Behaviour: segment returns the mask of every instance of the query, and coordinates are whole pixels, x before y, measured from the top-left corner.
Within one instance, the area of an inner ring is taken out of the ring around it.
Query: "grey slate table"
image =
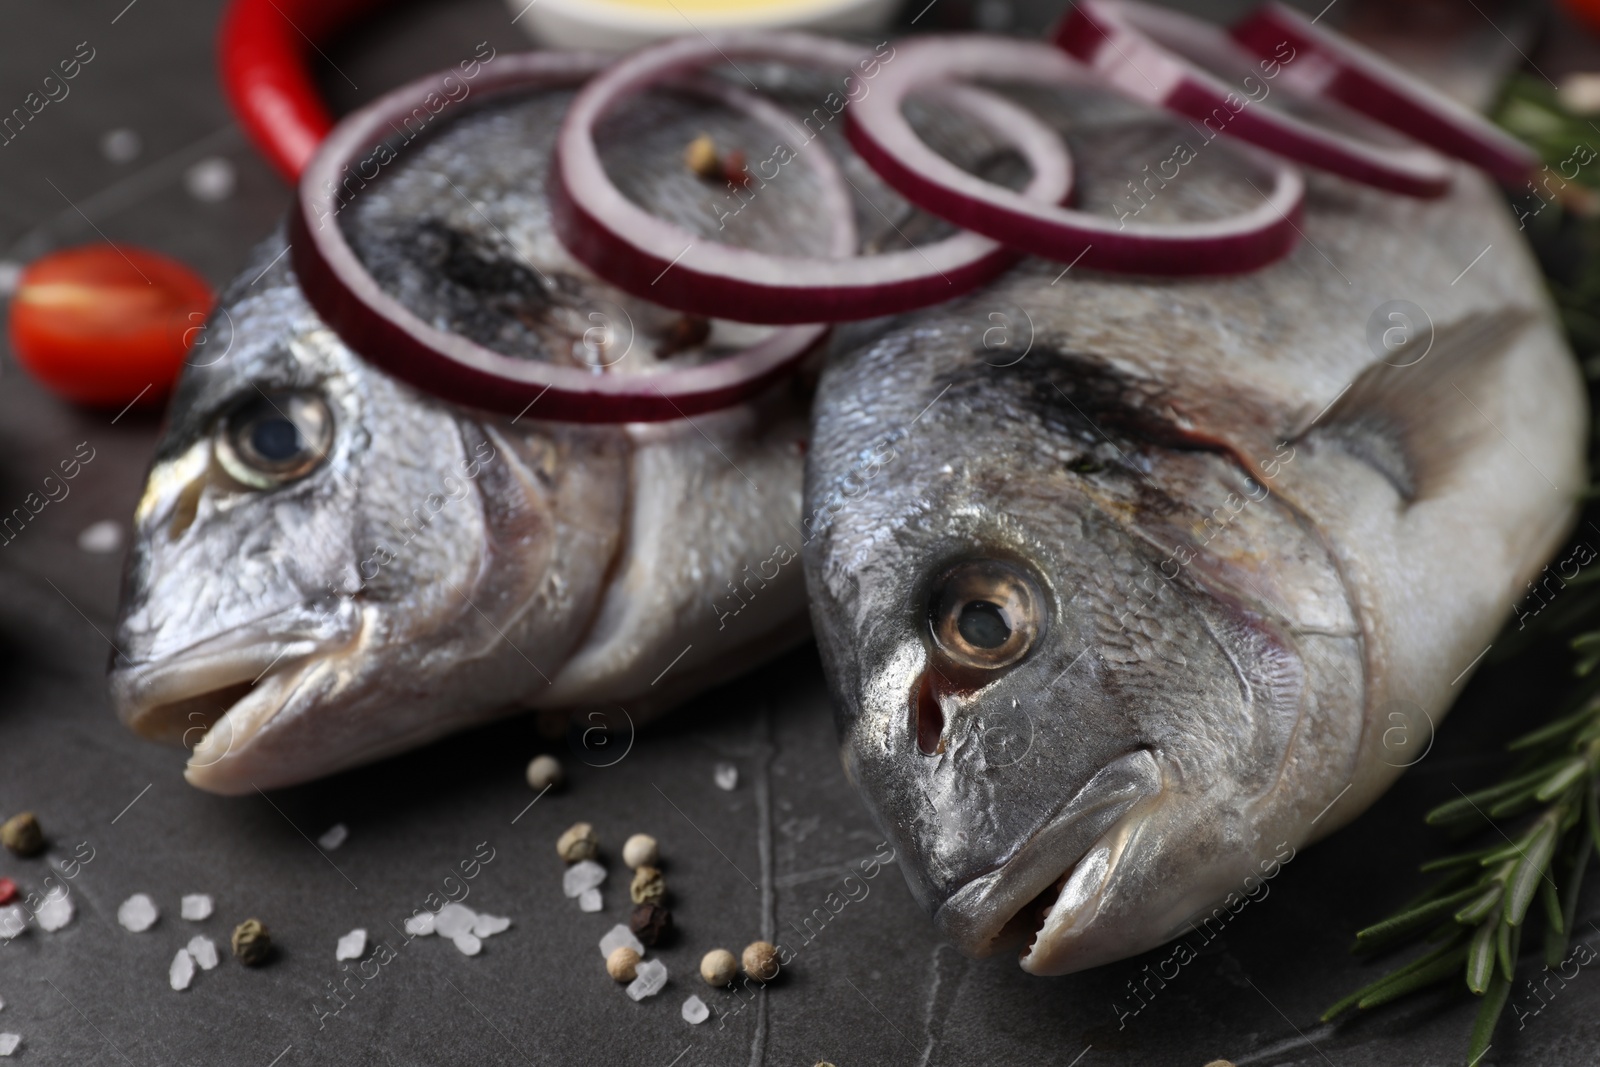
[[[1418,824],[1421,810],[1495,770],[1497,747],[1540,702],[1527,671],[1484,670],[1427,758],[1356,824],[1302,855],[1136,1013],[1129,990],[1166,951],[1060,980],[1030,979],[1008,959],[969,962],[938,942],[891,865],[844,900],[844,877],[881,842],[840,772],[819,665],[810,647],[707,696],[638,738],[615,767],[589,767],[565,750],[571,786],[537,801],[521,779],[524,760],[552,745],[523,717],[363,770],[268,797],[216,798],[183,784],[180,753],[139,741],[113,721],[102,686],[121,557],[82,552],[78,532],[106,518],[127,526],[158,426],[155,416],[78,411],[45,395],[10,363],[0,379],[0,505],[7,511],[82,440],[97,451],[65,500],[51,504],[0,556],[0,812],[39,811],[59,860],[93,853],[70,882],[78,917],[54,935],[33,930],[0,948],[0,1030],[22,1034],[19,1064],[288,1066],[390,1064],[803,1065],[1106,1064],[1193,1065],[1224,1056],[1240,1064],[1412,1065],[1460,1063],[1473,1006],[1457,995],[1420,996],[1391,1013],[1324,1028],[1317,1012],[1373,973],[1346,953],[1352,932],[1419,888],[1399,871],[1438,845]],[[289,194],[246,145],[216,91],[212,45],[219,4],[200,0],[87,0],[53,5],[10,3],[0,13],[0,104],[8,108],[84,39],[97,51],[70,93],[0,152],[0,258],[16,261],[104,235],[174,254],[222,284],[285,208]],[[342,109],[491,40],[501,50],[525,45],[497,2],[429,0],[382,18],[331,52],[328,92]],[[681,934],[658,954],[673,976],[662,995],[636,1005],[603,972],[596,940],[627,912],[617,845],[640,829],[661,839]],[[1512,1019],[1486,1062],[1555,1067],[1600,1059],[1600,976],[1586,969],[1520,1030]],[[408,941],[397,927],[467,861],[492,853],[470,885],[469,904],[514,920],[471,959],[434,937]],[[783,978],[753,1000],[709,991],[694,975],[702,952],[774,935],[799,951]],[[281,948],[270,965],[251,971],[228,959],[182,994],[166,987],[170,958],[197,931],[220,942],[246,916],[264,919]],[[603,914],[584,914],[562,896],[554,837],[575,819],[592,821],[613,851]],[[941,0],[922,25],[1044,25],[1051,7]],[[361,925],[394,954],[363,987],[334,960],[335,939]],[[214,155],[235,165],[239,185],[222,203],[199,203],[183,190],[185,168]],[[119,902],[146,891],[164,910],[151,932],[130,935],[114,919]],[[137,130],[145,145],[137,161],[112,165],[97,149],[101,135],[118,126]],[[0,873],[38,889],[46,862],[0,855]],[[180,895],[208,891],[218,912],[198,925],[178,918]],[[704,996],[717,1015],[693,1028],[678,1013],[690,992]],[[349,842],[325,855],[310,842],[337,821],[350,826]],[[712,768],[726,760],[740,769],[736,790],[717,789]],[[1588,892],[1579,914],[1600,921],[1600,891]],[[1600,928],[1585,919],[1580,934],[1600,946]]]

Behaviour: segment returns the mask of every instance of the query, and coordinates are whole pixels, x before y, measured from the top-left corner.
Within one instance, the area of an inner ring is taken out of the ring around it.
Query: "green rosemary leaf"
[[[1458,944],[1437,959],[1408,973],[1396,976],[1358,1001],[1357,1007],[1367,1009],[1385,1004],[1454,976],[1461,967],[1468,954],[1467,946]]]
[[[1510,980],[1497,972],[1492,975],[1487,991],[1481,1004],[1472,1029],[1467,1052],[1467,1065],[1475,1067],[1484,1056],[1489,1048],[1496,1026],[1505,1006],[1511,987]]]
[[[1562,906],[1557,888],[1551,878],[1540,878],[1539,893],[1545,909],[1545,914],[1548,927],[1558,933],[1564,935],[1566,931]]]
[[[1600,781],[1591,780],[1587,791],[1586,814],[1590,837],[1596,848],[1600,848]]]
[[[1548,802],[1579,781],[1589,770],[1588,761],[1580,756],[1574,756],[1563,765],[1534,794],[1535,799],[1541,802]]]
[[[1406,934],[1448,915],[1455,909],[1482,892],[1477,886],[1472,886],[1452,894],[1406,910],[1359,931],[1356,936],[1358,947]]]
[[[1516,794],[1521,794],[1539,787],[1555,768],[1555,764],[1545,764],[1538,768],[1504,782],[1449,801],[1431,810],[1424,819],[1430,825],[1441,825],[1477,815],[1483,811],[1483,805]]]
[[[1559,719],[1514,740],[1508,747],[1510,751],[1519,751],[1537,746],[1547,741],[1561,739],[1567,734],[1580,727],[1595,716],[1596,710],[1592,704],[1586,704],[1583,708],[1572,714]],[[1600,485],[1594,488],[1600,492]]]
[[[1447,943],[1390,972],[1374,982],[1341,999],[1323,1013],[1320,1021],[1327,1022],[1357,1005],[1364,999],[1375,994],[1390,984],[1431,966],[1446,958],[1454,960],[1449,970],[1453,971],[1463,957],[1466,949],[1461,945],[1461,931]]]
[[[1463,853],[1434,859],[1423,864],[1419,867],[1419,872],[1426,873],[1463,867],[1477,867],[1483,858],[1493,855],[1498,849],[1484,849],[1473,852]]]
[[[1480,866],[1489,866],[1519,860],[1524,856],[1531,841],[1531,834],[1524,834],[1521,838],[1510,841],[1490,851],[1480,862]]]
[[[1502,820],[1523,813],[1537,804],[1536,795],[1543,783],[1539,785],[1526,788],[1492,805],[1488,810],[1488,816],[1493,820]]]
[[[1471,926],[1482,922],[1498,909],[1504,896],[1504,884],[1497,881],[1492,884],[1478,897],[1469,904],[1456,912],[1453,917],[1456,922],[1465,926]]]
[[[1521,928],[1501,923],[1497,930],[1497,953],[1500,964],[1500,972],[1508,983],[1514,980],[1515,964],[1520,948]]]
[[[1520,925],[1550,863],[1556,841],[1557,821],[1547,816],[1541,819],[1523,858],[1514,871],[1507,885],[1504,915],[1506,923],[1513,926]]]
[[[1565,929],[1559,929],[1553,924],[1547,923],[1544,928],[1544,955],[1547,966],[1552,968],[1558,967],[1565,957],[1569,939]]]
[[[1475,932],[1469,947],[1466,966],[1466,985],[1475,994],[1481,995],[1486,992],[1493,974],[1496,956],[1495,933],[1499,922],[1493,920],[1484,922]]]
[[[1563,925],[1568,932],[1574,928],[1579,895],[1590,857],[1593,842],[1587,835],[1579,834],[1574,841],[1570,872],[1567,879],[1563,902]]]

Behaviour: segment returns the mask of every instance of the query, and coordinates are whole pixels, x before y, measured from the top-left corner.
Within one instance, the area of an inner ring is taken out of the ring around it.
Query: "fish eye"
[[[243,484],[260,489],[273,489],[305,476],[323,462],[332,446],[333,416],[324,400],[314,394],[281,392],[272,394],[260,394],[240,405],[227,416],[218,439],[218,457],[230,476]]]
[[[979,560],[960,563],[944,573],[933,592],[931,626],[934,642],[942,653],[959,666],[991,671],[1009,666],[1024,657],[1037,641],[1042,627],[1041,598],[1032,579],[1017,567],[997,560]]]

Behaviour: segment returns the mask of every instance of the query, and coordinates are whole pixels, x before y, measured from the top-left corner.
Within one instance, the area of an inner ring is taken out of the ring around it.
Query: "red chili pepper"
[[[222,21],[218,44],[223,85],[238,118],[257,147],[285,177],[294,182],[322,139],[331,130],[335,120],[322,100],[308,66],[313,49],[360,16],[380,5],[384,0],[235,0]]]
[[[13,903],[19,896],[18,887],[14,880],[7,878],[0,878],[0,907]]]

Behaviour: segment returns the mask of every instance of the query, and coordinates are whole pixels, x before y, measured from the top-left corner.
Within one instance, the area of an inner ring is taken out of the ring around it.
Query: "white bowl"
[[[537,0],[505,0],[517,23],[541,45],[557,48],[612,50],[630,49],[658,39],[692,33],[708,33],[716,30],[785,28],[843,32],[870,32],[889,25],[902,0],[751,0],[747,3],[698,0]]]

